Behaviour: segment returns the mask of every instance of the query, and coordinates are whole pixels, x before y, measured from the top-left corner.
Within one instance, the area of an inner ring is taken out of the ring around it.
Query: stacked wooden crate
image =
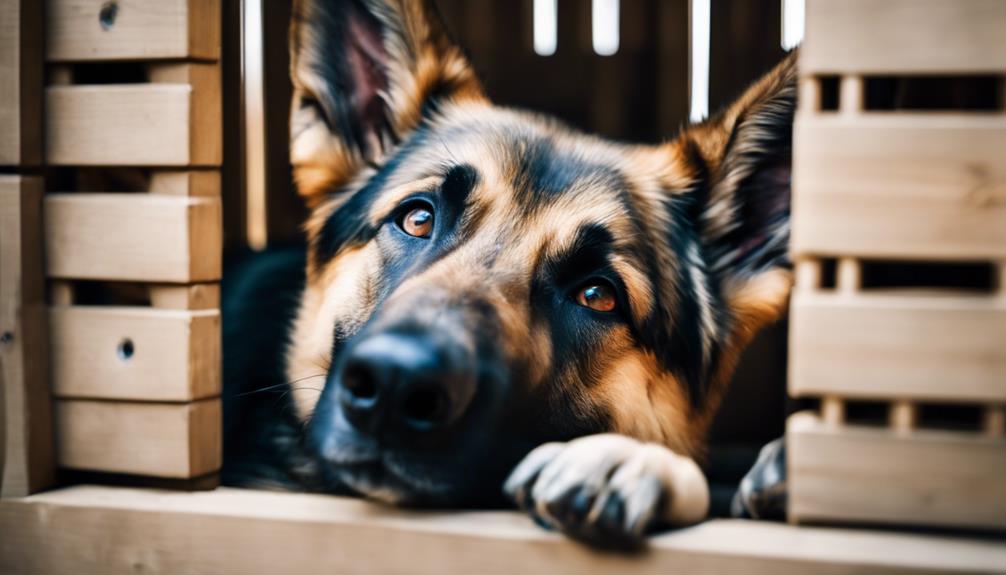
[[[219,285],[222,247],[220,185],[221,144],[220,5],[218,0],[49,0],[46,6],[45,53],[49,72],[45,95],[45,161],[55,174],[44,200],[46,274],[50,281],[51,372],[59,465],[67,469],[179,479],[211,476],[219,470],[221,445]],[[81,295],[97,283],[107,296],[94,302]]]
[[[796,262],[797,286],[792,303],[790,389],[793,396],[821,398],[821,412],[794,414],[787,429],[791,519],[798,522],[841,521],[1006,529],[1006,206],[1006,3],[998,0],[808,0],[806,40],[800,56],[801,91],[795,138],[792,246]],[[979,110],[874,110],[864,94],[874,94],[872,82],[896,83],[908,77],[976,85],[990,92]],[[959,429],[932,428],[927,413],[955,413]],[[881,425],[866,425],[855,414],[863,407],[887,411]],[[900,270],[898,282],[876,282],[874,275]],[[931,282],[934,269],[943,279]]]

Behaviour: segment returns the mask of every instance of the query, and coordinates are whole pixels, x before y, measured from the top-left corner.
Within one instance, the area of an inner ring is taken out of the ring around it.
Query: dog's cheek
[[[680,384],[673,375],[662,370],[655,356],[642,350],[634,348],[620,352],[607,368],[603,377],[596,387],[596,393],[609,410],[614,432],[641,440],[662,444],[679,453],[691,455],[701,440],[689,416],[688,403]]]
[[[336,332],[343,338],[348,338],[368,320],[375,306],[374,286],[379,269],[379,259],[375,245],[369,244],[344,253],[331,262],[305,289],[298,315],[293,327],[287,359],[287,375],[298,416],[304,421],[312,412],[325,384],[327,374],[333,363],[332,354]]]

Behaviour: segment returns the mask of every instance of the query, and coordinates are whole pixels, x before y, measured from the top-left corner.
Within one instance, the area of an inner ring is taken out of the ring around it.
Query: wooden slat
[[[57,461],[60,466],[71,469],[175,478],[198,477],[219,470],[221,459],[221,406],[219,398],[181,404],[117,402],[61,399],[55,402],[57,429]]]
[[[45,311],[43,272],[41,264],[42,221],[41,202],[43,187],[39,177],[0,176],[0,495],[20,497],[47,487],[54,481],[51,408],[47,364],[48,351]]]
[[[187,311],[123,307],[83,306],[68,307],[56,306],[49,313],[52,347],[53,391],[56,396],[155,401],[186,401],[220,395],[220,319],[218,310]]]
[[[797,396],[834,394],[857,398],[898,398],[958,402],[1006,402],[1006,303],[993,297],[902,295],[859,295],[855,297],[802,293],[794,295],[791,312],[790,353],[790,392]]]
[[[801,73],[931,73],[952,72],[973,73],[1006,71],[1006,44],[1003,40],[1003,32],[1006,28],[1006,4],[1000,0],[872,0],[806,0],[806,35],[801,52]]]
[[[870,573],[876,574],[937,573],[1006,573],[1006,551],[999,541],[845,529],[801,528],[769,522],[717,520],[654,537],[646,554],[597,553],[562,536],[539,529],[526,516],[512,512],[424,513],[396,510],[354,499],[315,495],[228,489],[191,493],[90,486],[77,486],[0,504],[0,571],[15,573],[51,573],[108,574],[146,572],[202,574],[276,572],[293,575],[304,573],[441,574],[446,572],[509,575],[513,573],[592,574],[745,573],[755,575]]]
[[[791,417],[787,431],[787,458],[790,519],[800,522],[834,521],[946,526],[1000,529],[1006,528],[1006,483],[1002,479],[1006,473],[1006,438],[967,433],[920,430],[905,435],[883,428],[855,427],[829,428],[812,413],[802,412]]]
[[[42,157],[42,111],[41,102],[43,69],[42,50],[42,2],[38,0],[0,0],[0,95],[0,165],[39,165]]]
[[[48,276],[55,278],[123,280],[158,282],[192,282],[216,280],[220,278],[222,250],[220,202],[218,198],[175,197],[153,194],[48,194],[45,199],[46,259]]]
[[[214,64],[174,64],[151,68],[151,84],[87,85],[60,85],[46,87],[46,161],[53,165],[190,166],[219,166],[222,158],[220,87],[219,66]]]
[[[802,115],[795,125],[793,247],[795,253],[897,257],[914,257],[956,259],[1006,259],[1006,162],[1006,116],[992,116],[900,114],[853,118]]]
[[[156,308],[197,310],[216,309],[220,307],[220,284],[203,284],[177,285],[159,284],[148,287],[152,307]]]
[[[220,55],[220,0],[118,0],[111,2],[104,0],[50,0],[47,4],[47,44],[46,56],[49,61],[94,61],[117,60],[190,59],[217,60]]]
[[[182,171],[162,171],[154,171],[151,177],[149,187],[150,193],[211,197],[218,197],[221,193],[221,185],[220,172],[216,170]]]

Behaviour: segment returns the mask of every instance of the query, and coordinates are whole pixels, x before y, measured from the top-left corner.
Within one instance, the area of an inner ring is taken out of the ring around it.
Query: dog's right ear
[[[484,99],[481,87],[460,50],[450,42],[434,6],[429,0],[295,0],[290,34],[292,79],[294,88],[291,116],[291,160],[299,192],[313,207],[328,194],[334,192],[367,165],[379,166],[422,120],[424,115],[446,101]]]

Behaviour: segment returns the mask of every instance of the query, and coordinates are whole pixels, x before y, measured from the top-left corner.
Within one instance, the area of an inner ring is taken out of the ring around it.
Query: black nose
[[[459,419],[470,403],[475,390],[475,370],[471,354],[462,346],[437,340],[431,336],[382,333],[364,338],[350,349],[343,369],[340,401],[347,419],[360,430],[372,434],[384,431],[415,432],[446,428]]]

